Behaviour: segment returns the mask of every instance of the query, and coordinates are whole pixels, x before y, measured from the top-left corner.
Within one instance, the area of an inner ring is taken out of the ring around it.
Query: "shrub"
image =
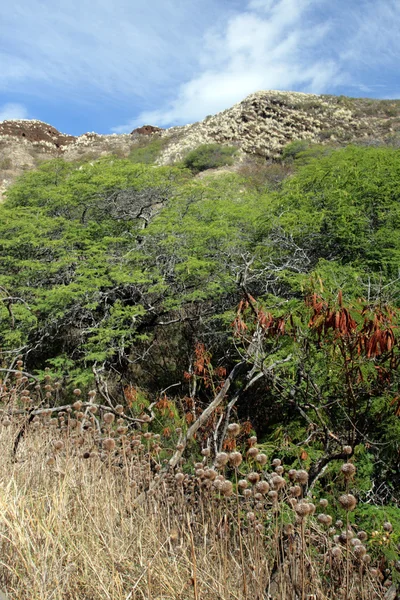
[[[214,143],[215,144],[203,144],[189,153],[184,160],[184,165],[192,171],[196,173],[210,169],[233,164],[233,157],[237,151],[236,147],[229,146],[225,146]]]

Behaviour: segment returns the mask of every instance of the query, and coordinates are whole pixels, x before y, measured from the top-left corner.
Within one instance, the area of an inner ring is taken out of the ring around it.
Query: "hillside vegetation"
[[[0,569],[0,579],[24,598],[47,598],[52,585],[60,598],[269,598],[381,598],[395,590],[399,576],[400,475],[399,316],[400,292],[400,152],[390,145],[333,147],[302,140],[286,145],[280,160],[243,162],[233,170],[214,168],[230,164],[236,147],[201,146],[171,166],[154,165],[163,143],[131,153],[130,157],[107,156],[90,162],[49,161],[15,181],[0,208],[0,340],[2,420],[0,439],[6,458],[2,486],[4,553],[19,566]],[[55,566],[48,583],[37,575],[51,555]],[[28,521],[34,503],[37,508],[26,535],[14,523]],[[29,550],[31,543],[41,547],[36,567]]]

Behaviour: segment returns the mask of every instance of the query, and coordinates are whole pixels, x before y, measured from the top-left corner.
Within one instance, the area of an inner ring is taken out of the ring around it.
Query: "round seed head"
[[[268,482],[263,480],[258,482],[255,487],[258,493],[265,495],[266,494],[269,492],[269,486]]]
[[[360,543],[360,544],[355,547],[354,550],[354,554],[357,558],[358,559],[363,559],[367,552],[365,546]]]
[[[341,468],[342,473],[344,474],[346,479],[348,479],[355,475],[356,469],[356,467],[351,463],[344,463]]]
[[[111,424],[113,423],[115,419],[115,415],[112,413],[105,413],[103,417],[104,422],[107,424]]]
[[[254,459],[255,458],[259,455],[259,450],[255,447],[250,447],[248,451],[247,452],[247,456]]]
[[[309,515],[310,511],[310,506],[307,502],[301,501],[303,502],[298,502],[294,508],[295,511],[297,515],[301,518],[303,518]]]
[[[253,521],[255,520],[255,516],[254,512],[248,512],[247,514],[247,518],[249,521]]]
[[[339,502],[344,510],[349,511],[351,511],[355,509],[357,502],[356,498],[351,494],[345,494],[339,497]]]
[[[269,497],[271,501],[276,502],[278,499],[278,492],[274,490],[272,490],[268,492],[268,497]]]
[[[78,388],[77,388],[73,390],[73,394],[76,396],[80,396],[82,393],[80,389]]]
[[[289,479],[291,480],[295,479],[295,478],[297,471],[294,469],[290,469],[288,472]]]
[[[236,423],[233,423],[229,425],[227,429],[230,434],[235,437],[240,434],[240,425]]]
[[[227,480],[223,481],[225,482],[222,482],[220,490],[222,494],[226,497],[228,497],[232,495],[233,491],[233,485],[231,481]]]
[[[112,452],[115,448],[115,440],[112,438],[107,438],[105,439],[104,439],[102,444],[105,451],[110,452]]]
[[[243,491],[243,495],[245,498],[249,498],[252,494],[252,491],[249,489],[244,489]]]
[[[81,400],[76,400],[78,401],[74,402],[72,406],[74,410],[79,411],[81,410],[83,404]]]
[[[252,484],[256,484],[260,479],[260,475],[256,472],[250,472],[247,476],[247,480]]]
[[[268,460],[266,455],[262,453],[258,453],[255,458],[256,462],[262,466],[264,466],[267,462]]]
[[[201,452],[202,456],[209,457],[211,453],[210,448],[203,448]]]
[[[64,448],[64,442],[62,440],[58,440],[53,443],[54,449],[58,451]]]
[[[362,530],[358,532],[358,537],[362,542],[367,540],[368,538],[368,536],[366,532]]]
[[[322,508],[326,508],[328,505],[328,500],[326,499],[320,499],[319,503]]]
[[[303,470],[297,470],[295,476],[295,480],[302,485],[303,485],[307,484],[309,476],[306,470],[301,469]]]
[[[295,486],[290,487],[290,492],[293,497],[298,497],[301,495],[302,491],[300,486],[299,485],[295,485]]]
[[[252,446],[256,444],[257,442],[257,437],[255,436],[251,436],[248,441],[249,445]]]
[[[238,488],[242,490],[246,489],[248,486],[248,481],[244,479],[242,479],[238,481]]]
[[[124,407],[120,404],[115,407],[115,411],[119,414],[123,414],[124,412]]]
[[[213,469],[207,469],[205,472],[205,476],[208,480],[213,481],[215,480],[217,476],[217,472]]]
[[[221,452],[217,454],[215,460],[215,464],[216,468],[222,468],[227,464],[229,457],[227,456],[229,455],[224,452]]]
[[[332,549],[331,553],[333,558],[336,559],[340,559],[342,555],[342,551],[340,547],[336,546]]]
[[[175,476],[175,481],[179,484],[183,483],[183,482],[185,478],[184,474],[180,472],[177,472]]]
[[[239,467],[242,462],[243,458],[240,452],[233,452],[229,454],[229,462],[231,466],[236,468]]]
[[[285,481],[281,476],[277,475],[276,475],[272,477],[272,483],[275,490],[279,490],[283,488],[284,487],[286,482]]]
[[[332,518],[331,516],[324,513],[322,513],[318,515],[317,519],[322,525],[326,526],[330,526],[332,522]]]
[[[353,454],[352,453],[352,447],[348,445],[347,445],[345,446],[344,446],[342,450],[344,454],[349,455]]]
[[[393,527],[391,523],[390,522],[386,522],[383,524],[383,528],[386,532],[391,533],[393,531]]]
[[[274,460],[273,458],[272,465],[273,467],[277,467],[281,465],[281,460],[277,458],[275,458]]]
[[[284,472],[284,467],[282,466],[277,466],[275,469],[275,471],[278,475],[282,475]]]

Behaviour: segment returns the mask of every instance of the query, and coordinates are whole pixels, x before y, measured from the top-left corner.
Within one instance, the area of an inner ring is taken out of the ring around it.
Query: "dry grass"
[[[305,496],[308,475],[303,471],[285,471],[278,459],[271,463],[258,451],[255,438],[248,441],[246,454],[217,455],[213,460],[206,449],[200,463],[184,463],[174,472],[165,474],[166,462],[162,438],[131,427],[117,406],[115,412],[94,408],[94,393],[86,402],[57,413],[45,412],[36,416],[26,429],[14,457],[12,450],[15,439],[25,422],[26,415],[14,413],[32,402],[28,393],[29,382],[19,375],[7,387],[0,385],[3,413],[0,435],[1,460],[0,473],[0,585],[12,598],[24,600],[70,600],[188,599],[201,600],[322,599],[326,598],[370,600],[383,597],[391,579],[383,581],[381,571],[372,566],[362,535],[353,526],[346,542],[342,526],[331,528],[328,508],[323,502],[317,509]],[[152,482],[158,484],[142,503],[137,500]],[[47,380],[47,403],[53,403],[54,386]],[[231,427],[231,439],[237,434],[237,427]],[[328,515],[324,520],[317,513]]]

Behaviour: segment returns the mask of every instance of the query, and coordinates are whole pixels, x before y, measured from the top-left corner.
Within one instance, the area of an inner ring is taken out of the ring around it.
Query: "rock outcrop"
[[[170,164],[183,158],[191,150],[204,143],[216,143],[234,145],[238,148],[237,161],[246,156],[254,156],[267,160],[279,158],[286,144],[294,140],[304,139],[323,144],[343,144],[356,143],[373,144],[392,143],[400,147],[400,101],[349,98],[342,96],[318,95],[293,92],[261,91],[251,95],[232,107],[215,115],[206,117],[203,121],[181,127],[174,127],[165,130],[151,125],[145,125],[127,134],[102,135],[94,133],[87,133],[77,137],[61,133],[51,126],[40,121],[18,120],[0,122],[0,194],[20,173],[36,167],[44,160],[61,157],[68,161],[95,159],[104,155],[114,154],[120,157],[127,157],[133,148],[150,143],[155,136],[163,140],[157,162],[159,164]]]

